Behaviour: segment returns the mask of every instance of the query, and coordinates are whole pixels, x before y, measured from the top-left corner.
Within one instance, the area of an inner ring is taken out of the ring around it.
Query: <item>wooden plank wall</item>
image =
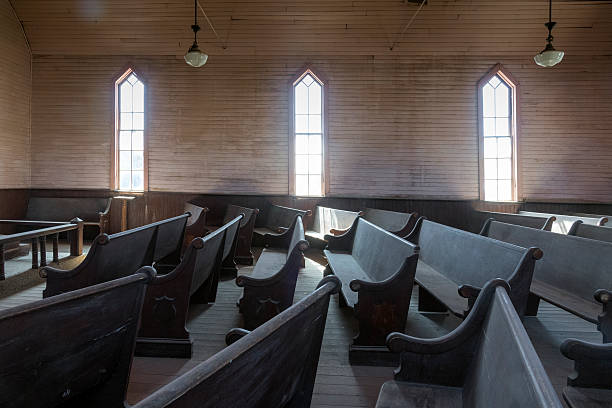
[[[30,181],[30,102],[32,90],[31,85],[31,55],[19,22],[8,0],[0,0],[0,48],[2,57],[0,59],[0,188],[28,188]]]
[[[207,193],[287,194],[287,160],[289,79],[308,64],[328,80],[329,180],[330,196],[399,197],[429,199],[470,200],[478,198],[476,83],[495,63],[501,63],[520,81],[519,178],[522,200],[612,202],[612,122],[606,119],[612,115],[612,2],[555,2],[555,44],[567,52],[566,59],[556,69],[538,69],[531,57],[544,46],[547,1],[431,0],[392,52],[387,49],[417,7],[398,1],[206,1],[205,6],[228,47],[223,51],[208,31],[203,31],[202,44],[212,57],[202,69],[189,68],[180,57],[189,43],[190,6],[155,1],[136,6],[123,0],[113,0],[84,8],[74,1],[62,1],[62,7],[38,0],[23,0],[17,6],[34,48],[34,75],[32,184],[36,188],[109,188],[109,166],[113,116],[113,79],[131,62],[147,81],[150,190]]]

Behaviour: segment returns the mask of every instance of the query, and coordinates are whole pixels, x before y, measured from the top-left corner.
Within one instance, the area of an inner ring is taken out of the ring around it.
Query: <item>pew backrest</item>
[[[608,227],[585,224],[581,221],[577,221],[573,223],[573,224],[568,233],[568,235],[591,239],[595,240],[608,242],[612,243],[612,228]]]
[[[604,217],[593,217],[558,214],[539,213],[537,212],[520,211],[519,214],[524,215],[532,216],[547,217],[554,216],[555,220],[553,223],[551,230],[553,232],[563,234],[567,234],[571,227],[574,222],[580,220],[586,224],[593,225],[605,225],[608,219]]]
[[[184,213],[188,213],[190,214],[185,227],[185,237],[183,241],[183,246],[182,251],[184,252],[194,238],[202,237],[207,233],[206,222],[206,217],[209,210],[207,207],[201,207],[195,204],[187,202],[184,206]]]
[[[262,217],[257,217],[256,226],[269,228],[275,230],[279,228],[289,228],[293,223],[296,216],[300,216],[303,218],[309,214],[310,210],[303,210],[270,204],[266,209]]]
[[[539,247],[544,253],[543,258],[536,263],[533,279],[558,288],[564,288],[571,293],[584,299],[593,300],[594,293],[599,289],[612,289],[612,276],[608,263],[602,260],[612,259],[612,243],[548,232],[494,221],[490,221],[487,236],[497,240],[526,247]]]
[[[358,212],[349,211],[319,206],[315,208],[311,230],[322,235],[329,234],[331,229],[340,230],[346,230],[352,225],[355,219],[359,216]]]
[[[229,204],[226,209],[223,220],[223,224],[226,224],[243,213],[243,217],[240,222],[240,228],[247,226],[250,222],[255,223],[255,219],[259,211],[255,209]]]
[[[390,232],[402,237],[403,237],[409,234],[416,223],[417,217],[415,213],[406,213],[369,208],[367,208],[363,213],[362,218]]]
[[[328,308],[330,295],[337,292],[340,285],[336,277],[326,277],[315,291],[291,307],[205,361],[135,405],[134,408],[193,407],[203,408],[222,407],[259,407],[276,408],[292,406],[299,407],[310,406]]]
[[[77,197],[69,198],[47,197],[31,197],[28,201],[28,205],[26,211],[26,220],[33,220],[60,221],[69,221],[77,217],[88,222],[99,222],[101,213],[108,213],[112,198],[96,197]]]
[[[555,216],[539,216],[524,214],[501,213],[497,212],[477,211],[481,218],[480,225],[484,226],[487,219],[491,218],[497,221],[522,226],[550,231],[556,218]],[[481,230],[481,235],[483,235]]]
[[[225,229],[226,231],[224,242],[223,259],[234,259],[234,252],[236,248],[237,240],[239,231],[244,215],[240,214],[233,219],[225,223],[220,229]]]
[[[291,239],[287,248],[287,258],[289,257],[291,252],[296,245],[302,241],[305,241],[305,232],[303,224],[302,217],[298,215],[293,220],[290,228],[293,228]]]
[[[64,294],[51,298],[0,311],[0,405],[4,408],[51,408],[66,405],[97,408],[106,407],[123,408],[127,388],[134,344],[146,286],[155,277],[155,271],[149,266],[130,276]]]

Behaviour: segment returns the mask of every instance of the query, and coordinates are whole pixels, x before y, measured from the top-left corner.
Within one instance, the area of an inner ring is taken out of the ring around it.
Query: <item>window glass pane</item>
[[[490,136],[495,136],[495,119],[491,118],[484,118],[483,122],[484,126],[484,135],[485,137]]]
[[[139,80],[137,78],[133,73],[131,74],[130,74],[128,78],[127,77],[127,81],[131,84],[133,84],[135,83]]]
[[[309,114],[321,114],[321,87],[316,81],[308,88],[309,92]]]
[[[120,129],[131,130],[132,128],[132,113],[121,113],[120,116]]]
[[[484,184],[485,194],[485,200],[488,201],[497,201],[497,180],[485,180]]]
[[[509,137],[507,138],[498,138],[497,141],[498,153],[497,153],[499,158],[512,158],[512,151],[511,138]]]
[[[308,155],[296,155],[296,166],[295,170],[296,174],[308,174]]]
[[[295,88],[295,114],[308,114],[308,87],[301,81]]]
[[[132,151],[132,170],[143,170],[144,168],[144,162],[143,151]]]
[[[295,125],[295,132],[298,133],[308,133],[308,115],[306,115],[298,114],[297,116],[296,114]]]
[[[144,129],[144,114],[142,113],[134,113],[133,116],[133,127],[131,128],[138,130]]]
[[[311,77],[312,76],[308,74],[302,79],[301,83],[302,81],[306,86],[310,86],[314,81],[315,80]]]
[[[321,156],[319,155],[310,155],[309,158],[309,174],[319,174],[319,176],[322,172],[321,163]]]
[[[143,136],[143,132],[141,131],[133,131],[132,134],[132,145],[131,149],[136,150],[144,150]]]
[[[123,171],[124,170],[130,170],[131,168],[131,152],[129,151],[120,151],[119,170]]]
[[[501,82],[501,81],[497,75],[496,75],[490,79],[488,83],[494,88],[498,86]]]
[[[309,148],[308,153],[311,154],[321,154],[321,136],[320,134],[317,134],[313,135],[309,135]]]
[[[133,112],[144,112],[144,85],[139,81],[134,84],[133,89]]]
[[[131,187],[131,172],[129,171],[121,171],[120,174],[120,184],[119,188],[122,190],[129,190]]]
[[[512,200],[512,192],[511,181],[509,180],[499,180],[498,183],[498,195],[497,200],[500,201],[508,201]]]
[[[495,138],[485,138],[484,141],[484,157],[487,158],[496,158],[497,156],[497,139]]]
[[[506,118],[496,118],[496,125],[495,130],[496,132],[496,136],[510,136],[509,129],[509,118],[505,117]]]
[[[120,84],[120,112],[131,112],[133,107],[132,102],[133,97],[132,96],[132,86],[127,81]]]
[[[130,150],[131,148],[131,135],[129,131],[122,131],[120,132],[119,141],[119,149],[122,150]]]
[[[506,117],[510,116],[509,103],[509,88],[504,82],[497,87],[495,94],[495,106],[496,110],[495,113],[497,117]]]
[[[484,173],[485,179],[497,179],[497,160],[495,159],[484,159]]]
[[[321,115],[309,115],[309,133],[321,133]]]
[[[319,175],[310,175],[309,178],[309,194],[312,195],[320,195],[321,193],[321,176]]]
[[[512,179],[512,164],[510,159],[502,159],[498,160],[498,174],[497,178],[502,179]]]
[[[495,92],[493,88],[487,84],[483,88],[483,117],[493,117],[495,114]]]
[[[309,136],[307,135],[296,135],[296,143],[295,150],[296,154],[308,154],[308,140]]]
[[[303,196],[308,195],[308,176],[306,175],[296,175],[296,195],[300,195]]]
[[[141,171],[135,171],[133,172],[132,173],[132,189],[137,190],[143,190],[144,186],[144,181],[143,172]]]

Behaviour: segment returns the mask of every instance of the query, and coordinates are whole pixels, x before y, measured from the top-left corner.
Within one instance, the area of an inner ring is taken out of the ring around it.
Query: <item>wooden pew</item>
[[[319,206],[315,206],[314,215],[310,227],[305,234],[311,246],[317,248],[323,248],[327,243],[327,236],[333,232],[341,233],[351,227],[354,221],[360,214],[357,212],[342,210]]]
[[[341,296],[344,304],[352,308],[359,323],[359,332],[349,350],[349,357],[352,363],[367,363],[369,359],[376,358],[374,352],[380,354],[382,350],[386,350],[385,343],[386,336],[392,332],[404,332],[418,258],[419,247],[363,219],[358,217],[348,231],[343,235],[329,238],[328,245],[324,253],[328,261],[328,266],[332,273],[342,281]]]
[[[184,235],[185,224],[189,213],[112,235],[102,234],[95,239],[84,260],[77,266],[70,270],[64,270],[48,267],[42,268],[41,274],[46,277],[46,288],[43,292],[43,297],[47,297],[108,281],[134,273],[140,266],[152,265],[156,262],[179,257]]]
[[[304,230],[301,216],[296,216],[292,226],[284,233],[280,235],[266,235],[265,239],[268,247],[263,250],[250,276],[240,275],[236,278],[236,285],[244,288],[243,295],[237,304],[243,316],[245,328],[250,330],[256,328],[292,305],[299,270],[304,266],[303,252],[308,248],[308,243],[304,237]]]
[[[395,371],[395,380],[384,383],[375,408],[469,407],[474,408],[561,408],[562,406],[519,318],[508,295],[509,287],[505,281],[497,279],[487,283],[478,297],[473,310],[464,322],[452,332],[442,337],[431,339],[416,338],[397,333],[390,334],[387,339],[388,346],[392,351],[401,353],[400,367]]]
[[[124,408],[134,344],[147,283],[154,279],[155,271],[150,267],[146,267],[129,276],[42,300],[0,311],[0,404],[4,408],[42,408],[57,407]]]
[[[406,213],[383,210],[370,208],[366,208],[366,210],[360,213],[361,218],[390,232],[400,237],[404,237],[410,233],[414,228],[418,217],[416,213]],[[345,230],[333,229],[333,235],[339,235],[349,230]]]
[[[188,315],[189,303],[211,303],[215,301],[223,259],[224,243],[226,239],[234,239],[241,217],[237,217],[232,221],[203,238],[195,238],[191,243],[180,264],[171,272],[161,275],[148,287],[144,304],[140,328],[136,345],[136,355],[142,356],[190,358],[193,342],[186,327]]]
[[[27,204],[25,220],[48,221],[58,221],[67,222],[77,218],[83,220],[85,226],[91,225],[99,227],[100,234],[108,232],[110,221],[110,209],[113,198],[99,197],[73,197],[69,198],[47,197],[30,197]]]
[[[523,315],[526,308],[535,263],[542,255],[542,251],[535,247],[529,248],[512,245],[433,222],[420,218],[414,230],[406,239],[419,246],[419,258],[415,280],[419,287],[419,311],[442,312],[447,310],[459,317],[466,317],[480,290],[489,279],[500,278],[506,280],[511,286],[510,296],[519,314]]]
[[[187,221],[185,229],[185,237],[183,241],[182,253],[184,253],[194,238],[202,237],[207,233],[206,224],[206,216],[209,211],[208,207],[201,207],[195,204],[187,202],[184,207],[184,213],[189,213],[190,215]]]
[[[213,408],[255,408],[310,407],[330,297],[337,292],[340,285],[336,277],[328,276],[321,281],[314,292],[252,332],[235,328],[226,337],[229,346],[133,406],[133,408],[175,408],[184,407]]]
[[[597,324],[604,337],[604,342],[612,342],[612,293],[612,276],[608,262],[603,261],[612,258],[612,243],[565,235],[491,221],[485,233],[489,237],[516,245],[527,246],[536,246],[543,251],[544,257],[536,265],[532,282],[528,308],[525,314],[535,316],[537,312],[540,298],[561,308],[585,320]]]
[[[521,211],[518,213],[522,215],[541,217],[549,217],[554,216],[555,220],[550,231],[562,234],[567,234],[575,221],[581,220],[585,224],[602,226],[606,224],[608,220],[606,217],[597,217],[579,216],[559,214],[552,214],[535,212]]]
[[[603,226],[599,226],[586,224],[579,220],[574,222],[568,233],[568,235],[608,242],[612,242],[612,228]]]
[[[601,408],[612,407],[612,344],[596,344],[574,339],[568,339],[561,344],[561,351],[564,356],[574,361],[574,372],[568,376],[567,385],[563,391],[564,398],[570,408]]]
[[[484,225],[488,219],[493,219],[497,221],[517,225],[549,231],[551,231],[552,226],[557,217],[553,216],[538,216],[523,214],[517,214],[482,211],[476,211],[480,219],[480,225],[484,226]]]
[[[278,234],[287,230],[293,223],[296,216],[300,215],[304,221],[305,216],[310,216],[311,212],[310,210],[302,210],[271,204],[267,206],[265,211],[257,217],[254,233],[254,244],[260,246],[264,246],[264,236],[267,234]]]
[[[244,265],[253,265],[253,255],[251,251],[251,246],[256,219],[260,209],[254,209],[233,205],[228,205],[222,222],[220,225],[207,225],[208,231],[213,231],[222,225],[226,224],[238,216],[243,215],[238,233],[237,242],[234,250],[235,252],[235,262]]]

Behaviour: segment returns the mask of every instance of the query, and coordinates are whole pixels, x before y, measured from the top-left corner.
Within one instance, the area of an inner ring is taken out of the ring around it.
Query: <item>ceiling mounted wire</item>
[[[205,19],[215,35],[217,39],[221,44],[222,48],[226,50],[227,46],[220,37],[214,27],[212,23],[208,17],[199,1],[197,1],[198,6]]]
[[[414,14],[410,20],[404,27],[400,34],[397,37],[390,47],[391,52],[392,51],[399,40],[405,33],[413,22],[427,1],[428,0],[423,0],[420,5],[418,9],[416,10]]]

